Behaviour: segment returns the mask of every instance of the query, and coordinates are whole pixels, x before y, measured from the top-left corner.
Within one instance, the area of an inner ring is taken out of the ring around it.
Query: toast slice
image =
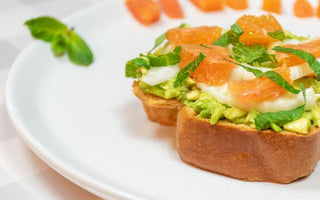
[[[138,81],[134,81],[132,86],[134,95],[140,99],[142,103],[147,116],[151,121],[156,122],[162,125],[172,126],[176,126],[178,110],[181,104],[181,102],[175,99],[169,99],[169,100],[150,94],[144,93],[139,86],[139,82]]]
[[[238,125],[227,122],[219,122],[215,125],[211,125],[208,120],[199,118],[192,108],[183,105],[179,110],[178,117],[176,134],[177,150],[182,160],[187,163],[203,169],[235,178],[250,181],[264,181],[282,183],[289,183],[301,177],[307,176],[312,173],[320,157],[320,128],[310,130],[309,135],[302,135],[287,131],[283,131],[279,133],[269,130],[265,130],[258,133],[257,130],[245,125]]]
[[[228,122],[219,122],[215,125],[211,125],[208,120],[197,117],[193,109],[189,107],[181,105],[180,101],[174,99],[168,100],[149,94],[144,93],[139,87],[139,83],[136,81],[132,84],[134,94],[141,100],[146,113],[150,120],[164,125],[177,126],[176,135],[177,150],[180,157],[183,161],[196,167],[235,178],[250,181],[264,181],[282,183],[289,183],[299,178],[307,176],[312,173],[320,157],[320,129],[312,129],[308,135],[297,134],[293,132],[285,131],[278,133],[271,130],[264,130],[258,133],[257,130],[245,125],[238,125]]]

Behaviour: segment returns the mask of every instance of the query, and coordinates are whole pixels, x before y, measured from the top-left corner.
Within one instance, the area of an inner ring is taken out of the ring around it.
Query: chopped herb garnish
[[[248,67],[242,64],[231,61],[232,60],[224,59],[227,60],[227,61],[242,67],[243,68],[247,71],[253,73],[257,78],[266,77],[267,77],[289,92],[295,94],[297,94],[301,91],[296,89],[292,86],[292,85],[285,80],[280,74],[276,72],[271,70],[266,72],[262,72],[261,70],[254,68]]]
[[[190,24],[186,23],[181,23],[179,27],[180,28],[190,28],[192,26]]]
[[[283,88],[291,93],[296,94],[297,94],[301,91],[296,89],[293,86],[285,80],[280,74],[274,71],[271,70],[266,72],[261,76],[267,77],[279,85]]]
[[[225,33],[216,40],[213,44],[214,45],[225,47],[229,45],[230,44],[232,44],[233,56],[235,60],[241,63],[245,63],[256,66],[257,67],[265,67],[272,68],[276,67],[276,63],[275,56],[276,55],[268,53],[267,48],[264,46],[257,44],[250,46],[245,45],[244,43],[239,40],[240,36],[244,33],[240,26],[236,23],[231,26],[231,30]]]
[[[268,32],[268,35],[273,38],[278,40],[282,41],[287,38],[285,38],[285,34],[282,30],[278,29],[280,30],[277,30],[273,32]]]
[[[212,49],[212,48],[206,45],[202,44],[199,45],[206,48]]]
[[[293,34],[289,31],[285,30],[284,33],[285,31],[285,40],[295,39],[300,41],[304,41],[310,39],[310,36],[305,36],[307,37],[303,36],[298,36]]]
[[[161,45],[166,39],[166,32],[160,35],[160,36],[156,38],[154,46],[149,52],[150,53],[155,49]],[[186,28],[191,27],[189,24],[185,23],[180,23],[182,24],[178,27],[181,28]]]
[[[240,27],[238,23],[236,23],[231,26],[231,31],[237,35],[239,38],[244,32],[241,27]]]
[[[265,67],[272,68],[276,67],[276,63],[275,56],[274,54],[269,54],[267,51],[266,47],[263,46],[258,44],[252,46],[248,46],[239,41],[237,41],[233,43],[233,47],[234,59],[241,63],[246,63],[257,66],[258,67]]]
[[[318,77],[320,77],[320,64],[315,57],[311,54],[307,52],[301,50],[288,48],[277,46],[273,48],[273,50],[282,52],[291,53],[299,57],[307,62],[312,70],[313,70]]]
[[[151,54],[146,57],[148,57],[150,62],[150,66],[154,67],[158,67],[165,66],[174,65],[178,64],[180,60],[180,56],[179,53],[173,52],[169,52],[169,53],[162,55],[157,56],[151,55]]]
[[[255,125],[258,131],[269,128],[274,124],[279,126],[283,126],[285,124],[298,119],[301,118],[304,112],[304,108],[306,103],[306,98],[305,89],[303,85],[301,83],[300,87],[303,92],[303,95],[305,103],[303,105],[296,108],[292,110],[287,111],[269,112],[261,114],[253,121],[255,121]]]
[[[196,59],[191,62],[185,67],[181,70],[180,70],[174,83],[174,86],[175,88],[179,86],[186,78],[190,77],[190,72],[188,71],[194,72],[200,64],[204,59],[206,56],[205,54],[201,52],[196,58]]]
[[[125,73],[126,77],[138,78],[138,74],[137,70],[141,67],[151,68],[149,62],[142,58],[134,58],[136,59],[129,60],[126,64]]]
[[[229,36],[229,32],[227,32],[225,33],[216,40],[213,44],[214,45],[225,47],[229,44],[230,44]]]
[[[159,37],[156,38],[154,46],[149,52],[150,53],[159,46],[166,40],[166,33],[161,34]]]

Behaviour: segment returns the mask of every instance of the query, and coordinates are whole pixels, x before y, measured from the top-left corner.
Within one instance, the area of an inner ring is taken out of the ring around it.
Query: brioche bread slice
[[[139,86],[139,82],[135,81],[132,86],[133,88],[133,92],[141,101],[148,118],[152,121],[163,125],[172,126],[176,126],[178,109],[179,109],[181,102],[175,99],[169,99],[169,100],[150,94],[144,93]]]
[[[208,120],[199,118],[192,108],[183,105],[179,110],[178,117],[176,135],[177,149],[181,159],[187,163],[206,170],[236,178],[251,181],[264,181],[282,183],[289,183],[301,177],[307,176],[312,173],[320,157],[320,129],[312,129],[308,135],[297,134],[293,132],[283,131],[279,133],[269,130],[265,130],[258,133],[257,130],[244,125],[238,125],[227,122],[219,122],[215,125],[211,125]]]
[[[265,181],[281,183],[289,183],[301,177],[307,176],[312,173],[320,157],[320,129],[312,129],[308,135],[295,134],[294,132],[284,131],[277,133],[271,130],[265,130],[258,133],[257,130],[245,125],[238,125],[227,122],[219,122],[215,125],[211,125],[208,120],[199,118],[192,108],[186,106],[182,106],[180,101],[176,100],[168,100],[149,94],[144,93],[139,87],[139,83],[136,81],[132,85],[134,94],[141,100],[146,113],[150,120],[164,125],[177,126],[176,135],[177,150],[181,159],[185,162],[194,166],[210,171],[239,179],[250,181]]]

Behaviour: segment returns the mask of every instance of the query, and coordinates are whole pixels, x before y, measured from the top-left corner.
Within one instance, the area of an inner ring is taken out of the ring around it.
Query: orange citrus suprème
[[[248,102],[261,102],[267,100],[273,100],[288,92],[269,78],[265,77],[239,81],[228,81],[231,72],[238,66],[227,61],[223,58],[231,59],[230,54],[227,48],[213,45],[211,45],[221,34],[221,28],[218,27],[220,34],[216,34],[213,40],[208,40],[205,38],[212,38],[207,31],[203,34],[200,30],[207,30],[208,28],[199,27],[197,28],[191,28],[187,29],[183,28],[172,29],[168,31],[167,38],[171,43],[177,46],[181,45],[182,49],[180,55],[180,68],[183,68],[192,61],[202,52],[207,56],[193,73],[191,73],[191,77],[200,83],[203,83],[209,86],[220,86],[227,83],[229,92],[237,101],[245,103]],[[273,16],[269,15],[263,15],[259,17],[245,15],[237,20],[244,32],[240,39],[243,43],[250,45],[255,44],[268,45],[279,41],[272,38],[266,33],[278,30],[283,30],[281,26]],[[290,78],[290,67],[306,62],[298,57],[292,54],[275,51],[278,67],[272,70],[277,72],[286,80],[291,84],[293,82]],[[320,57],[320,38],[297,44],[284,44],[280,46],[289,48],[298,49],[311,53],[316,57]],[[249,36],[245,34],[249,32]]]
[[[198,83],[204,83],[208,85],[221,85],[227,82],[229,76],[232,71],[236,66],[229,62],[224,60],[224,58],[229,58],[229,53],[226,48],[212,45],[205,47],[198,45],[182,45],[182,49],[180,55],[180,62],[179,64],[180,68],[184,68],[186,66],[196,58],[201,52],[205,54],[206,58],[202,61],[196,70],[192,74],[191,72],[191,77],[195,79]]]
[[[320,57],[320,38],[316,39],[301,43],[297,44],[288,44],[280,45],[280,46],[288,48],[296,49],[304,51],[310,53],[316,57]],[[296,65],[298,65],[305,62],[306,61],[302,59],[297,56],[294,55],[289,53],[279,52],[275,52],[276,54],[276,59],[279,66],[280,64],[280,66],[284,64],[288,66],[289,67]]]
[[[283,30],[281,25],[279,23],[274,16],[270,15],[262,15],[258,17],[257,16],[249,15],[244,15],[238,19],[237,22],[242,29],[243,29],[244,33],[241,35],[240,40],[241,41],[247,45],[252,45],[258,43],[258,44],[267,45],[277,41],[279,40],[277,40],[268,35],[268,32],[273,32],[279,30]]]
[[[237,100],[244,103],[249,102],[259,102],[267,100],[273,100],[277,98],[281,95],[287,92],[287,91],[267,77],[263,77],[261,78],[255,78],[250,80],[236,81],[232,81],[228,82],[228,89],[232,96]],[[278,72],[282,77],[290,83],[293,83],[290,79],[290,70],[287,66],[284,66],[274,69],[274,71]]]
[[[168,40],[172,44],[176,46],[179,46],[185,44],[211,44],[215,41],[221,36],[222,28],[215,26],[210,27],[208,26],[200,26],[202,27],[182,28],[174,28],[167,31],[166,36]]]
[[[281,14],[282,10],[282,7],[281,0],[263,0],[262,9],[262,10],[275,13],[280,14]]]
[[[243,10],[248,8],[248,4],[247,0],[226,0],[225,2],[228,7],[229,7],[236,10]]]
[[[159,4],[151,0],[126,0],[125,3],[127,7],[131,13],[141,24],[149,26],[150,25],[155,22],[159,21],[160,17],[160,10]]]
[[[296,0],[294,4],[294,13],[296,17],[300,17],[302,18],[309,17],[313,17],[314,15],[313,7],[311,5],[307,0]]]

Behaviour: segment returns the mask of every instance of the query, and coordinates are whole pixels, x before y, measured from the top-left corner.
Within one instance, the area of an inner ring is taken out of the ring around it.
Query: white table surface
[[[95,200],[99,198],[72,183],[52,169],[37,157],[23,142],[19,137],[9,118],[5,108],[4,95],[6,78],[10,68],[15,58],[24,47],[33,40],[28,30],[23,24],[25,20],[42,15],[48,15],[56,17],[60,19],[96,3],[101,0],[0,0],[0,200],[57,200]]]

